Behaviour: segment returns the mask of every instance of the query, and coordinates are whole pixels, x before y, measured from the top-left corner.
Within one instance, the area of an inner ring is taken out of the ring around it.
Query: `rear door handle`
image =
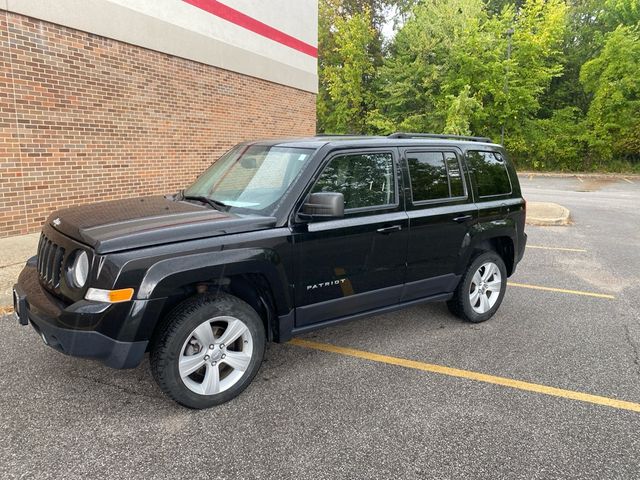
[[[402,227],[399,225],[395,225],[387,227],[376,229],[377,232],[383,234],[387,234],[398,231],[401,231]]]
[[[469,214],[470,215],[466,215],[453,218],[453,221],[460,223],[462,223],[472,219],[473,217],[473,216]]]

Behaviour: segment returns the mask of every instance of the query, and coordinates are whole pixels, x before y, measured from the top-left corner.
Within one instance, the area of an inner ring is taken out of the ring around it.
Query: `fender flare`
[[[143,299],[164,298],[173,294],[182,287],[200,282],[208,282],[218,280],[233,275],[252,273],[263,275],[269,282],[278,312],[288,312],[291,307],[291,298],[288,289],[289,283],[284,266],[280,258],[273,250],[247,248],[223,251],[200,253],[165,259],[153,264],[146,272],[140,284],[137,299]]]
[[[517,241],[515,221],[512,219],[502,219],[500,220],[492,221],[474,225],[467,234],[463,241],[461,254],[456,268],[456,272],[462,272],[466,267],[474,250],[483,243],[499,237],[508,237],[513,243],[515,256],[515,247],[517,247]]]

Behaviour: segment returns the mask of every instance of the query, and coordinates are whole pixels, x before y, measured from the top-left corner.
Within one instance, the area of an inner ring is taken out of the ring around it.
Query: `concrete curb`
[[[567,208],[555,203],[549,202],[527,202],[527,211],[526,222],[528,225],[541,226],[564,226],[570,224],[570,212]]]

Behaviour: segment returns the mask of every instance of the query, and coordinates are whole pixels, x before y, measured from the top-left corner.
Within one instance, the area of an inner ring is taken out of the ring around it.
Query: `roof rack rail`
[[[361,136],[363,135],[357,134],[346,134],[322,133],[318,133],[314,135],[317,137],[356,137]]]
[[[453,139],[473,141],[481,142],[492,143],[491,139],[487,137],[480,137],[446,134],[418,133],[395,132],[395,133],[388,135],[388,138],[406,139],[417,138],[423,138],[446,139]]]

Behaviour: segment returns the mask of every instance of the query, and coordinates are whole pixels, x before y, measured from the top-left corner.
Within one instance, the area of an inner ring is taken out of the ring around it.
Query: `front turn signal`
[[[129,301],[133,298],[134,290],[133,288],[129,288],[114,290],[108,290],[92,288],[89,288],[86,293],[85,298],[87,300],[110,303],[117,303]]]

